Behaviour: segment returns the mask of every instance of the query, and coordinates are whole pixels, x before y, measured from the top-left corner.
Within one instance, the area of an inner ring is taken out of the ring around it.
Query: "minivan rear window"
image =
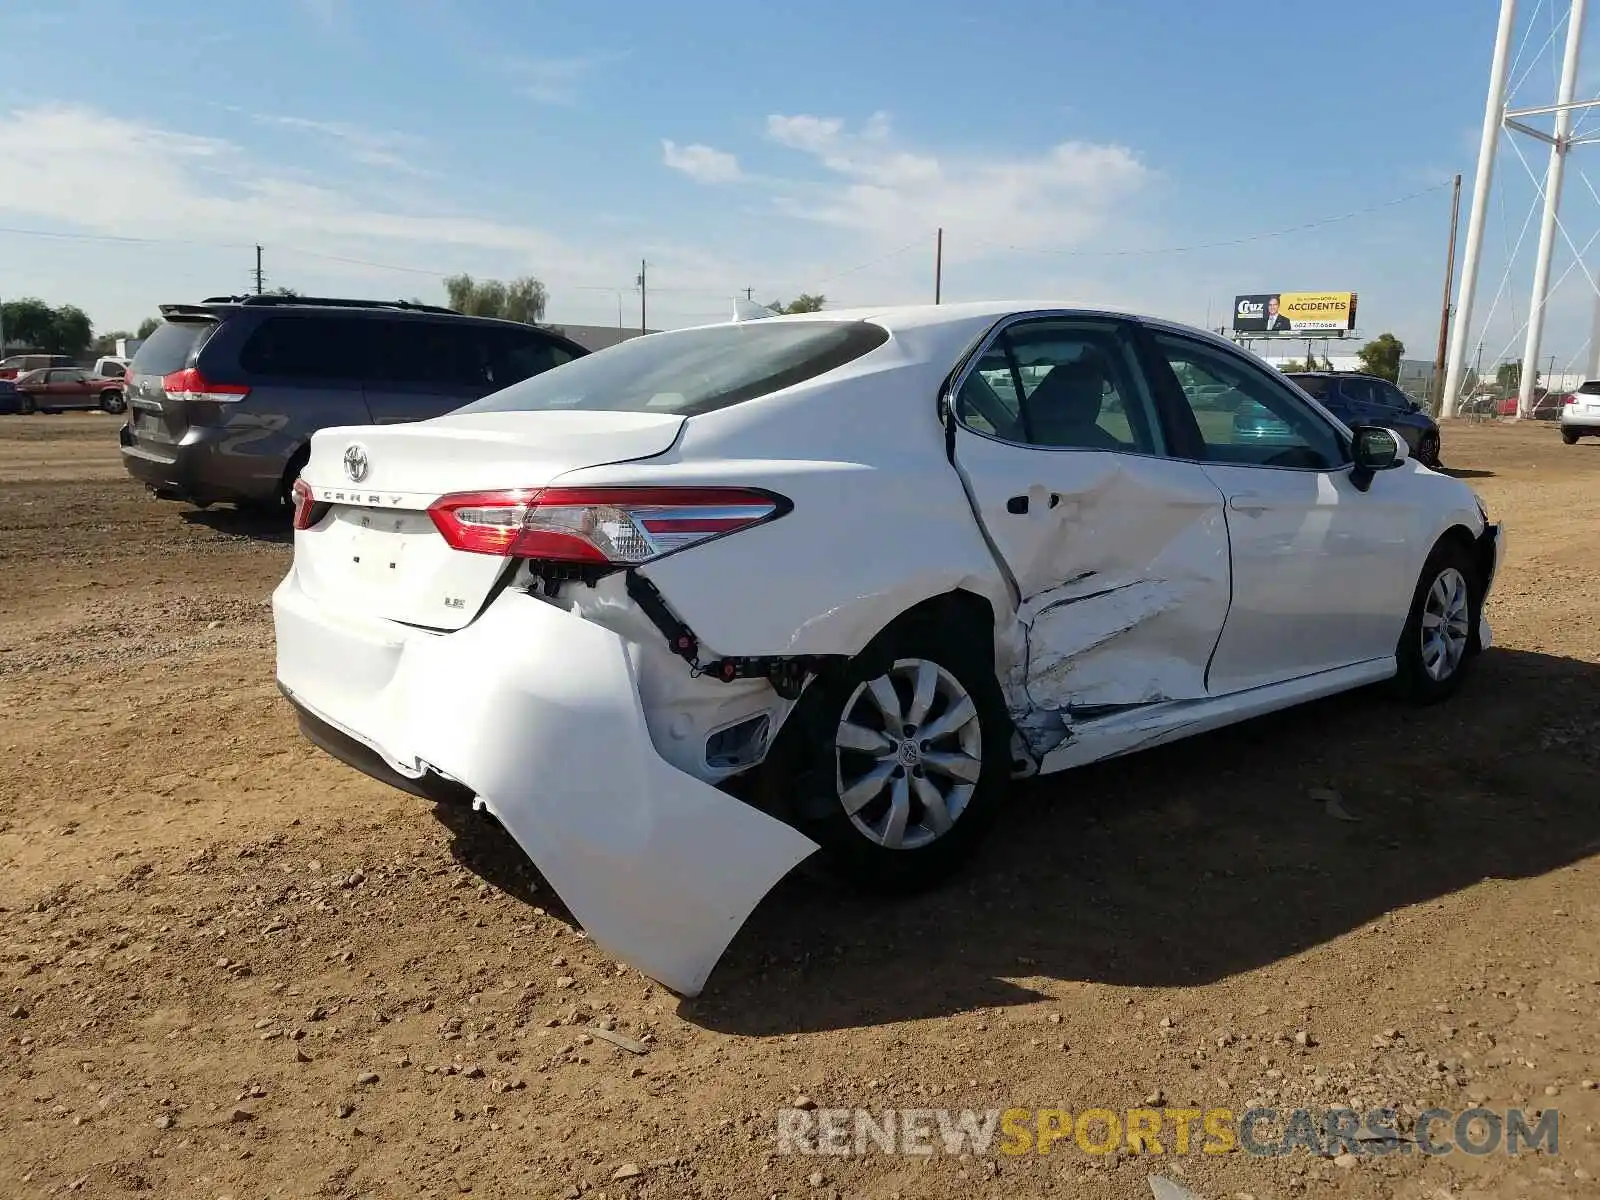
[[[183,369],[189,365],[193,353],[216,328],[216,322],[209,320],[185,320],[181,321],[165,321],[157,327],[143,343],[134,357],[131,369],[134,374],[164,376]]]
[[[887,330],[864,321],[781,321],[766,320],[644,335],[582,357],[504,389],[456,410],[456,414],[574,409],[665,413],[692,416],[755,399],[822,375],[865,355],[888,341]]]
[[[1594,381],[1586,381],[1581,384],[1578,390],[1579,393],[1587,395],[1600,395],[1600,380]]]

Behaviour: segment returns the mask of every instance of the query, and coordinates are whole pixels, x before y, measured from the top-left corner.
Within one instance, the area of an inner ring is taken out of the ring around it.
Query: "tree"
[[[544,318],[549,293],[541,281],[531,276],[517,277],[508,282],[490,279],[478,281],[464,273],[444,279],[449,307],[468,315],[506,319],[534,325]]]
[[[91,350],[96,357],[107,356],[113,356],[117,354],[117,343],[119,339],[133,340],[134,336],[131,332],[124,330],[118,330],[98,335],[95,337]]]
[[[766,306],[781,314],[809,313],[822,311],[826,302],[825,296],[818,294],[814,295],[803,292],[798,298],[786,304],[777,300],[770,303]]]
[[[1500,363],[1496,370],[1495,381],[1496,388],[1503,397],[1520,392],[1522,369],[1522,364],[1521,360]]]
[[[1405,352],[1405,345],[1391,333],[1386,332],[1361,347],[1357,354],[1363,370],[1392,382],[1398,382],[1400,364]]]
[[[286,286],[279,286],[266,291],[266,295],[278,296],[292,299],[296,299],[300,297],[300,293],[294,289]]]
[[[93,337],[92,323],[84,311],[72,304],[54,308],[39,299],[29,297],[5,303],[0,318],[7,343],[25,346],[44,353],[81,356],[89,350]]]
[[[162,324],[162,319],[158,317],[150,317],[143,320],[138,327],[136,337],[142,340],[147,338]]]

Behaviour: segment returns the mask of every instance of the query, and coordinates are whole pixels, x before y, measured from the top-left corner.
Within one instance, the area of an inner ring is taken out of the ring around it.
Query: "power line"
[[[1204,250],[1229,247],[1287,236],[1341,222],[1408,202],[1452,186],[1452,181],[1447,180],[1411,193],[1349,212],[1277,230],[1211,242],[1183,246],[1146,249],[1134,248],[1109,250],[1049,249],[988,242],[978,244],[1016,252],[1045,253],[1068,257],[1115,257],[1189,253]]]

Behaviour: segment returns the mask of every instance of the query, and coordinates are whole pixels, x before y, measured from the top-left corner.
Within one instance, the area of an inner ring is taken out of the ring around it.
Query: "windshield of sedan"
[[[454,415],[512,411],[589,410],[655,412],[691,416],[742,403],[812,379],[860,357],[885,343],[889,335],[883,327],[861,321],[761,321],[644,335],[541,373],[456,410]]]

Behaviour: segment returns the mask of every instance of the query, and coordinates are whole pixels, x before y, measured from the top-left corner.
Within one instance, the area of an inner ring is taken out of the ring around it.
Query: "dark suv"
[[[1394,384],[1380,377],[1358,373],[1328,372],[1292,372],[1286,376],[1348,426],[1374,425],[1390,428],[1405,438],[1412,456],[1431,468],[1440,466],[1440,431],[1435,420]]]
[[[216,501],[281,506],[307,457],[310,436],[321,427],[406,422],[435,417],[588,352],[576,343],[549,331],[518,323],[465,316],[451,309],[409,303],[252,296],[211,298],[197,305],[161,305],[163,322],[140,347],[125,376],[129,419],[119,432],[123,461],[130,474],[163,498],[184,499],[203,506]]]

